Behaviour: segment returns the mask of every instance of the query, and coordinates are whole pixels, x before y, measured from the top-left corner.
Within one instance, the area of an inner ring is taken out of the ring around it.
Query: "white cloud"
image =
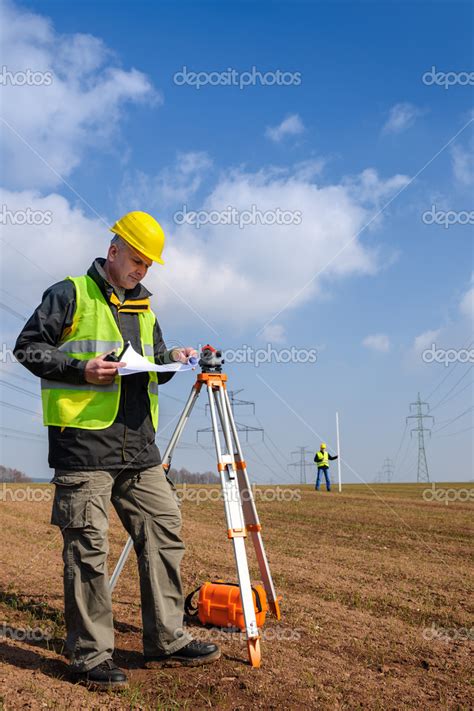
[[[376,249],[365,245],[358,233],[366,225],[378,200],[391,194],[407,177],[398,175],[383,181],[372,168],[350,181],[318,186],[312,181],[323,169],[323,160],[309,159],[289,169],[268,167],[254,173],[239,169],[223,171],[213,188],[208,187],[212,161],[205,153],[196,151],[179,155],[175,166],[162,169],[155,177],[138,173],[137,180],[124,184],[121,198],[126,208],[162,206],[155,214],[166,227],[165,267],[151,269],[146,282],[170,317],[187,324],[196,318],[182,300],[192,304],[195,311],[214,324],[230,324],[242,329],[258,327],[289,303],[293,309],[321,294],[324,280],[333,285],[346,276],[375,274],[379,267]],[[83,159],[87,148],[94,142],[104,148],[119,124],[122,102],[152,98],[153,91],[144,75],[134,70],[126,72],[115,66],[113,55],[100,40],[90,35],[58,35],[47,20],[36,14],[25,12],[9,4],[4,7],[4,63],[13,73],[29,67],[37,71],[52,71],[54,81],[47,87],[6,86],[7,118],[59,172],[68,175]],[[83,274],[94,257],[105,254],[110,237],[108,222],[90,218],[57,193],[43,194],[59,179],[8,131],[4,146],[5,172],[13,181],[1,193],[1,202],[9,212],[51,211],[51,223],[19,226],[3,219],[4,286],[11,294],[19,293],[34,306],[45,287],[69,274]],[[254,206],[260,215],[273,217],[273,222],[264,225],[260,219],[242,229],[238,224],[207,224],[199,230],[188,224],[180,226],[164,218],[172,213],[168,206],[192,198],[197,202],[193,209],[222,213],[231,206],[241,214]],[[296,114],[280,125],[280,135],[300,133],[303,124]],[[283,325],[269,327],[266,334],[275,341],[284,338]],[[274,224],[278,211],[300,219],[287,224]],[[67,266],[64,261],[65,244],[67,249]]]
[[[474,319],[474,274],[471,280],[471,286],[466,292],[463,296],[460,302],[459,307],[462,314],[472,320]]]
[[[342,183],[319,187],[301,177],[299,171],[263,170],[253,174],[235,170],[223,175],[201,205],[203,211],[224,213],[230,205],[241,213],[255,205],[261,215],[275,216],[277,209],[292,215],[300,214],[300,224],[262,225],[258,220],[244,229],[232,224],[205,225],[198,229],[188,224],[180,226],[168,223],[161,213],[155,214],[164,223],[167,239],[164,256],[165,266],[151,269],[145,281],[170,319],[183,324],[196,321],[196,316],[183,302],[189,302],[195,311],[215,326],[226,324],[242,329],[258,327],[289,303],[292,309],[324,294],[323,281],[329,282],[334,289],[338,280],[348,276],[375,274],[379,268],[377,252],[363,243],[357,234],[366,223],[373,207],[364,193],[364,204],[360,201],[361,193]],[[110,238],[107,222],[87,217],[60,195],[41,196],[37,191],[4,191],[0,191],[0,202],[8,212],[2,219],[3,287],[11,294],[20,293],[33,307],[46,287],[68,274],[83,274],[95,256],[105,255]],[[11,215],[29,210],[51,213],[50,224],[21,226],[12,224]],[[182,158],[177,168],[178,174],[192,175],[207,165],[205,158]],[[277,342],[284,339],[283,325],[270,323],[265,333],[267,339]],[[391,178],[385,181],[372,173],[373,195],[386,194]],[[170,186],[176,186],[175,177],[170,168]],[[67,265],[64,261],[65,244],[67,248]]]
[[[119,67],[116,58],[100,39],[88,34],[60,34],[55,31],[50,21],[42,16],[20,9],[8,1],[2,4],[2,42],[0,63],[8,74],[2,76],[2,115],[8,125],[3,124],[1,157],[4,169],[2,174],[8,177],[7,187],[19,189],[51,188],[61,182],[55,171],[66,177],[78,166],[88,148],[109,149],[112,138],[117,136],[123,105],[128,102],[159,99],[145,75],[134,69],[126,71]],[[35,82],[42,72],[46,82],[40,85],[18,84],[18,72],[24,72],[28,69],[35,73]]]
[[[305,181],[311,181],[322,173],[326,163],[325,159],[320,158],[316,159],[309,159],[299,162],[294,165],[294,176]]]
[[[382,129],[384,133],[400,133],[413,125],[415,121],[423,112],[418,108],[412,104],[408,103],[399,103],[391,107],[387,120]]]
[[[301,119],[298,114],[292,114],[283,120],[279,125],[272,127],[268,126],[265,132],[266,137],[276,142],[279,142],[287,136],[291,136],[298,135],[304,132],[305,128]]]
[[[176,165],[171,168],[165,167],[153,177],[140,171],[131,175],[127,174],[122,185],[118,201],[123,212],[133,209],[143,209],[143,205],[147,205],[149,210],[153,208],[162,209],[174,206],[181,202],[183,204],[194,197],[212,168],[212,161],[205,152],[190,152],[178,154]]]
[[[474,141],[469,148],[464,148],[459,145],[453,146],[451,150],[452,164],[454,176],[457,182],[464,187],[470,187],[474,185],[474,151],[472,150],[474,147]]]
[[[275,324],[268,324],[263,328],[261,336],[263,340],[272,343],[284,343],[286,340],[286,335],[284,327],[280,324],[273,323]]]
[[[406,186],[410,180],[407,175],[398,174],[386,180],[381,180],[376,170],[372,168],[364,169],[358,176],[352,176],[344,181],[344,185],[346,185],[355,199],[363,203],[368,203],[378,206],[381,201],[385,201],[390,198],[402,188]]]
[[[372,334],[363,339],[362,344],[366,347],[375,351],[383,353],[389,352],[390,348],[390,342],[389,337],[385,334]]]
[[[201,207],[207,211],[224,211],[231,205],[241,212],[255,205],[262,214],[274,215],[277,208],[292,214],[301,213],[301,224],[263,225],[258,222],[242,229],[237,225],[205,225],[200,230],[187,224],[180,226],[167,223],[161,214],[156,215],[164,223],[167,239],[164,255],[165,267],[152,267],[145,282],[171,320],[184,324],[196,322],[196,317],[184,304],[180,297],[191,304],[197,313],[215,326],[230,325],[241,329],[258,328],[289,302],[292,309],[323,294],[322,284],[325,280],[334,288],[339,279],[349,276],[375,274],[379,267],[376,253],[362,242],[360,237],[354,238],[367,221],[371,206],[361,204],[347,186],[340,184],[318,187],[289,171],[264,171],[248,173],[237,170],[222,176]],[[61,196],[53,194],[44,197],[33,191],[16,192],[4,190],[0,192],[0,202],[12,213],[29,210],[51,211],[51,224],[25,227],[13,224],[8,215],[2,228],[3,287],[13,294],[18,292],[33,306],[47,286],[69,274],[83,274],[95,256],[105,255],[110,237],[106,224],[97,219],[90,219]],[[270,341],[285,337],[283,329],[278,325],[266,331]],[[374,184],[374,194],[385,193],[384,181],[378,178],[380,185]],[[67,265],[64,260],[65,244],[67,248]],[[295,296],[308,281],[308,286]]]
[[[84,274],[95,256],[104,256],[111,237],[106,225],[100,219],[88,219],[80,209],[72,207],[64,197],[54,194],[43,197],[34,191],[14,192],[0,189],[2,233],[1,247],[2,263],[2,288],[11,295],[21,294],[23,302],[27,302],[33,307],[37,304],[42,293],[47,287],[69,275]],[[31,221],[45,220],[42,225],[22,224],[29,213]],[[22,305],[17,310],[24,312],[27,307]]]
[[[230,206],[240,213],[255,206],[261,214],[275,215],[277,209],[293,215],[301,214],[300,224],[261,224],[258,220],[242,229],[236,224],[205,225],[198,229],[189,224],[167,226],[166,269],[162,275],[171,286],[179,285],[200,315],[212,314],[212,323],[230,322],[244,328],[261,325],[289,304],[292,309],[320,295],[323,281],[335,284],[340,279],[350,275],[368,275],[376,273],[379,267],[376,249],[365,246],[358,234],[369,220],[375,204],[371,196],[387,195],[400,182],[391,178],[386,181],[371,173],[371,190],[364,194],[364,205],[356,191],[342,183],[319,187],[290,170],[286,173],[266,169],[253,174],[235,169],[222,177],[200,207],[207,213],[224,215]],[[186,318],[186,312],[171,290],[160,287],[160,274],[156,271],[149,276],[157,281],[152,290],[160,290],[160,302],[173,311],[176,318]]]
[[[428,330],[418,335],[414,340],[412,348],[415,356],[419,355],[426,349],[435,343],[440,334],[442,329],[437,329],[435,330]]]

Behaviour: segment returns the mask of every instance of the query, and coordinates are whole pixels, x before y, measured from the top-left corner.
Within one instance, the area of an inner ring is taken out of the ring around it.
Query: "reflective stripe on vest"
[[[317,464],[318,468],[325,466],[327,467],[328,465],[329,460],[328,456],[328,452],[326,451],[322,452],[320,450],[318,453],[318,460]]]
[[[111,385],[75,384],[42,379],[41,386],[43,409],[43,421],[45,425],[86,429],[103,429],[113,424],[117,415],[120,400],[121,386],[121,377],[117,376]],[[80,277],[66,277],[74,283],[76,298],[76,307],[71,327],[67,329],[58,348],[62,352],[79,360],[89,360],[111,350],[121,350],[124,344],[122,336],[108,304],[96,282],[90,276],[85,275]],[[150,362],[154,363],[154,334],[155,316],[151,310],[138,313],[142,353]],[[158,374],[150,371],[148,387],[151,417],[156,431],[158,423]]]

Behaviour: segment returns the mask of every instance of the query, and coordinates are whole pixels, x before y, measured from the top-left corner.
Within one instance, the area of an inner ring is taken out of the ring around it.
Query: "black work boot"
[[[86,686],[91,690],[107,690],[124,689],[128,687],[128,680],[126,674],[113,663],[112,659],[108,659],[86,672],[74,672],[73,677],[76,682]]]
[[[173,667],[184,666],[193,667],[202,665],[213,662],[219,659],[221,655],[221,651],[219,647],[212,643],[205,643],[197,640],[192,640],[186,646],[171,654],[150,657],[145,657],[145,668],[164,667]]]

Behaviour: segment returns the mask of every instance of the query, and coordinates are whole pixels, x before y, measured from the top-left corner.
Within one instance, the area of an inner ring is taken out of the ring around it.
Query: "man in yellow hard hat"
[[[172,378],[172,373],[144,372],[120,378],[117,368],[124,364],[110,359],[111,351],[120,352],[129,340],[136,351],[153,363],[185,362],[197,353],[191,347],[167,350],[158,321],[150,306],[150,292],[140,283],[154,261],[163,264],[164,233],[158,222],[145,212],[131,212],[117,221],[111,229],[114,234],[105,259],[97,257],[85,275],[63,279],[46,290],[40,304],[21,331],[14,350],[18,360],[41,380],[44,425],[48,426],[50,467],[54,469],[55,494],[51,522],[61,528],[63,540],[65,621],[67,632],[66,646],[74,679],[96,689],[124,688],[127,684],[126,674],[113,663],[114,638],[112,608],[107,571],[107,536],[109,503],[113,505],[133,541],[139,568],[145,662],[149,664],[195,666],[213,661],[221,655],[218,646],[195,641],[183,629],[183,601],[180,567],[184,546],[180,536],[181,518],[171,482],[167,479],[155,441],[158,418],[158,387]]]
[[[327,492],[331,491],[331,486],[328,461],[337,459],[339,455],[331,455],[329,454],[325,443],[321,443],[320,450],[315,453],[314,461],[317,466],[317,475],[315,487],[316,491],[320,491],[321,475],[324,474]]]

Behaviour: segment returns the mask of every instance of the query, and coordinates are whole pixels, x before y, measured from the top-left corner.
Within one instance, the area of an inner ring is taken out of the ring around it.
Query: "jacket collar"
[[[122,289],[112,286],[107,280],[103,267],[106,259],[98,257],[94,261],[86,274],[93,279],[98,285],[102,292],[106,297],[109,302],[112,293],[116,294],[120,301],[128,300],[147,299],[153,294],[140,283],[136,285],[133,289]]]

